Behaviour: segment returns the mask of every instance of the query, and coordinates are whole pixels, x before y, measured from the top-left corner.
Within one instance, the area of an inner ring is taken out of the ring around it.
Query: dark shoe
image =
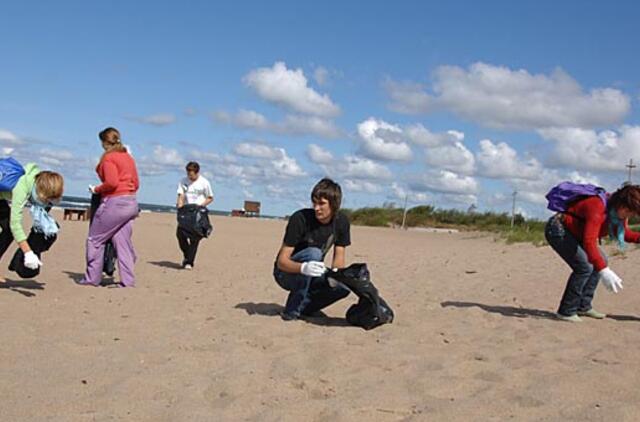
[[[282,320],[286,321],[290,321],[297,320],[299,316],[283,312],[281,312],[280,315]]]

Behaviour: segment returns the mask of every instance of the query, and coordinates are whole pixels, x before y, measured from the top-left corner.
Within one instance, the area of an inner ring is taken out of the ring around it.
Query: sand
[[[0,284],[1,333],[0,344],[0,421],[481,421],[528,420],[639,421],[640,385],[637,347],[640,343],[640,290],[635,279],[640,252],[634,249],[624,257],[613,257],[610,264],[626,282],[623,294],[613,295],[599,288],[594,304],[597,309],[614,314],[604,321],[588,320],[576,325],[552,319],[569,271],[548,247],[505,244],[486,235],[465,233],[433,233],[353,226],[348,262],[368,262],[375,284],[396,312],[396,322],[368,332],[345,324],[344,315],[354,296],[325,310],[328,317],[284,323],[277,315],[287,294],[271,279],[272,264],[286,223],[279,221],[214,217],[215,234],[202,242],[194,271],[181,270],[173,215],[146,213],[136,220],[134,240],[138,253],[136,289],[82,287],[72,283],[84,270],[85,222],[63,221],[60,239],[44,257],[44,270],[36,280],[20,280],[6,269],[12,252],[7,252],[1,263],[6,281]]]

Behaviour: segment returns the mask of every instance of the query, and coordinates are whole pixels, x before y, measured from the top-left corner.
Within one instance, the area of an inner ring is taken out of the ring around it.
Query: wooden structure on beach
[[[63,220],[73,220],[73,217],[76,216],[78,221],[85,221],[89,219],[89,209],[85,208],[63,208]]]
[[[261,203],[258,201],[244,201],[244,205],[243,209],[239,210],[240,209],[235,209],[231,211],[231,217],[259,217],[260,213]]]

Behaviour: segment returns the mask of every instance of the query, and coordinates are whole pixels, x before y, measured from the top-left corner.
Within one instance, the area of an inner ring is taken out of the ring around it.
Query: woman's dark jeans
[[[580,312],[586,312],[592,308],[591,304],[599,279],[599,274],[588,260],[587,255],[580,243],[562,223],[560,214],[550,218],[545,228],[545,237],[549,244],[573,270],[568,280],[558,311],[560,315],[570,316]],[[607,257],[603,250],[599,247],[600,252],[606,262]]]

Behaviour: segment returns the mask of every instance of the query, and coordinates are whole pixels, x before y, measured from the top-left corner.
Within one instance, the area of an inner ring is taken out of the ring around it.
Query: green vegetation
[[[522,215],[516,214],[513,228],[511,228],[511,216],[506,213],[483,212],[485,213],[465,212],[453,209],[438,209],[429,205],[421,205],[408,210],[405,223],[406,227],[454,228],[465,231],[480,231],[496,233],[508,243],[530,242],[536,245],[545,245],[544,232],[545,222],[537,220],[527,220]],[[385,227],[402,227],[403,210],[395,207],[373,207],[352,210],[348,209],[341,210],[349,217],[352,224],[359,225]]]

